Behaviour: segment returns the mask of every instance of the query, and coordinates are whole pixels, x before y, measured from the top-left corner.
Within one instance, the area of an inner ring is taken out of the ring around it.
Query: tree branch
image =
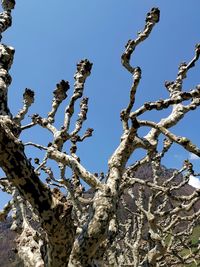
[[[59,163],[61,163],[65,166],[68,166],[79,176],[89,185],[97,189],[102,189],[103,187],[103,186],[99,180],[92,174],[85,169],[76,159],[71,156],[67,155],[66,154],[59,151],[52,147],[49,147],[48,152],[48,157],[51,159],[53,159]]]
[[[68,131],[70,123],[71,118],[74,112],[74,105],[77,99],[81,98],[83,94],[84,86],[86,78],[89,76],[91,71],[92,65],[86,58],[85,60],[81,60],[77,65],[77,70],[74,76],[75,82],[74,86],[74,90],[73,95],[68,106],[65,111],[64,128]]]
[[[147,38],[148,38],[155,24],[159,22],[160,12],[158,8],[152,8],[152,9],[148,14],[147,12],[146,23],[143,31],[139,33],[138,38],[137,36],[136,40],[129,40],[126,46],[126,49],[121,58],[122,64],[131,74],[133,74],[135,69],[130,65],[130,60],[131,56],[137,45],[143,41]]]
[[[187,151],[191,152],[196,155],[200,157],[200,149],[189,140],[188,138],[184,137],[176,136],[176,135],[172,133],[164,127],[151,121],[139,121],[139,124],[142,126],[147,126],[152,127],[158,130],[172,141],[180,145],[186,149]]]
[[[21,122],[24,118],[28,111],[28,110],[32,103],[34,103],[34,92],[31,90],[26,88],[24,93],[23,96],[23,101],[24,105],[23,107],[13,119],[17,124],[20,124]]]

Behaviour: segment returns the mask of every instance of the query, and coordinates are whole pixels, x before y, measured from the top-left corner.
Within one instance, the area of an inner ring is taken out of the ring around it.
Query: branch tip
[[[200,43],[199,43],[197,44],[196,44],[195,48],[195,52],[199,58],[200,52]]]
[[[150,12],[147,13],[146,22],[154,23],[158,23],[160,19],[160,10],[158,8],[154,7],[155,8],[152,8]]]
[[[34,91],[33,91],[30,89],[26,88],[24,93],[23,96],[23,97],[25,101],[26,102],[30,104],[32,104],[34,101]]]
[[[9,10],[14,9],[16,3],[15,0],[1,0],[2,6],[4,10]]]
[[[67,97],[66,91],[67,92],[69,90],[70,86],[68,81],[62,80],[61,79],[60,83],[56,84],[56,88],[53,92],[54,96],[56,100],[61,102],[62,101]]]
[[[79,72],[83,75],[85,76],[86,75],[88,76],[90,73],[92,68],[93,62],[92,64],[89,60],[85,59],[83,60],[82,60],[78,63],[77,64],[77,71],[75,75],[75,78],[78,72],[79,74]]]

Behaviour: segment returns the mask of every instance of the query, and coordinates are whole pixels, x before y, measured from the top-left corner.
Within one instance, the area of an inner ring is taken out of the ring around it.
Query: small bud
[[[15,5],[15,0],[1,0],[3,9],[5,10],[9,10],[14,9]]]
[[[39,164],[40,162],[38,158],[34,158],[34,162],[35,164]]]
[[[26,88],[24,94],[23,95],[24,101],[30,104],[32,104],[34,101],[34,91],[33,91],[30,89]]]
[[[92,134],[94,130],[93,128],[88,128],[85,133],[85,135],[89,136],[87,137],[92,136]]]
[[[56,100],[61,102],[62,101],[67,97],[67,94],[66,93],[69,89],[70,88],[69,83],[68,81],[61,80],[61,82],[57,84],[56,83],[56,88],[53,92],[54,96]]]
[[[83,75],[89,74],[87,75],[89,75],[92,68],[92,65],[94,64],[90,63],[90,61],[86,59],[85,60],[81,60],[77,65],[77,73],[75,74],[80,73]]]
[[[160,16],[160,10],[157,8],[152,8],[150,12],[148,14],[147,12],[146,22],[155,22],[155,23],[159,22]]]

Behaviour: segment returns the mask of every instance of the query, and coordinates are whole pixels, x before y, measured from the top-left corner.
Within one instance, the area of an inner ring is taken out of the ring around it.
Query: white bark
[[[184,161],[184,166],[165,180],[160,176],[162,168],[161,163],[163,157],[170,151],[172,144],[176,143],[188,151],[200,156],[200,149],[185,137],[180,137],[172,133],[170,128],[182,120],[186,113],[197,108],[200,104],[200,85],[186,93],[182,88],[183,81],[191,68],[195,66],[200,54],[200,45],[195,46],[195,54],[191,61],[180,65],[176,79],[172,82],[167,82],[165,86],[169,92],[169,99],[146,103],[133,112],[137,89],[141,79],[141,68],[131,66],[130,60],[133,52],[140,43],[148,38],[153,28],[159,20],[160,13],[157,8],[153,8],[147,15],[144,29],[140,32],[135,40],[129,40],[121,59],[123,66],[132,74],[133,82],[130,91],[130,98],[127,106],[121,113],[123,132],[120,142],[108,162],[108,173],[103,182],[100,178],[101,174],[93,174],[84,168],[77,154],[77,145],[88,137],[92,136],[93,129],[89,128],[81,135],[88,109],[88,98],[83,98],[85,82],[91,72],[92,64],[87,59],[79,61],[74,77],[75,81],[73,93],[66,108],[62,127],[58,129],[54,126],[55,116],[60,104],[66,99],[69,88],[69,83],[63,80],[57,84],[53,94],[52,106],[46,118],[42,118],[39,114],[32,115],[32,122],[25,126],[21,126],[30,106],[34,101],[34,92],[29,89],[25,90],[23,97],[23,107],[14,118],[9,110],[7,102],[7,91],[12,79],[8,73],[12,64],[14,53],[14,49],[5,45],[0,45],[0,159],[0,166],[7,175],[7,179],[0,182],[1,187],[10,193],[14,191],[13,198],[0,213],[0,219],[5,219],[12,208],[13,220],[12,229],[18,232],[17,244],[19,256],[24,262],[24,266],[49,267],[121,266],[125,265],[138,266],[165,266],[166,262],[171,266],[175,264],[187,264],[193,261],[198,263],[200,259],[199,246],[195,245],[195,250],[190,248],[190,239],[194,226],[200,221],[200,211],[195,209],[200,199],[199,190],[193,191],[188,195],[183,195],[181,190],[186,186],[190,175],[196,175],[192,165],[189,161]],[[36,144],[32,142],[23,143],[19,140],[20,132],[38,125],[52,134],[52,142],[48,144]],[[4,10],[0,15],[0,34],[10,26],[12,21],[11,12],[15,5],[15,0],[2,0],[2,6]],[[172,113],[157,123],[145,120],[139,120],[139,116],[149,111],[166,109],[172,105]],[[31,145],[45,152],[43,160],[35,159],[35,169],[24,153],[24,145]],[[139,168],[149,163],[152,171],[152,179],[142,179],[135,175]],[[146,151],[146,156],[127,168],[127,162],[137,149],[142,149]],[[48,159],[56,161],[60,170],[60,177],[56,178],[53,171],[48,165]],[[80,99],[80,110],[76,124],[72,126],[75,105]],[[81,179],[90,186],[92,192],[88,200],[84,194],[84,190]],[[149,133],[145,136],[140,137],[137,130],[141,127],[150,127]],[[166,137],[160,152],[158,144],[161,134]],[[125,200],[128,194],[131,199],[134,210],[130,208]],[[41,171],[48,175],[45,183],[40,179]],[[70,142],[69,154],[63,149],[66,142]],[[72,174],[71,178],[66,177],[66,168],[71,168]],[[118,219],[120,211],[125,213],[123,221]],[[37,221],[40,230],[36,229],[31,221]],[[189,252],[182,256],[184,248]],[[58,188],[64,188],[66,192],[61,192]],[[184,101],[190,102],[184,106]]]

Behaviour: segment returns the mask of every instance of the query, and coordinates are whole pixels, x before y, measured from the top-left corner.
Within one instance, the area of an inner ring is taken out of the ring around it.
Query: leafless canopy
[[[171,82],[165,82],[165,86],[169,93],[169,98],[145,103],[135,111],[134,107],[136,92],[141,80],[141,68],[131,65],[131,58],[138,45],[149,37],[155,25],[159,22],[160,12],[158,8],[153,8],[146,16],[144,29],[138,33],[137,38],[128,41],[121,59],[122,65],[130,74],[133,80],[130,90],[129,104],[121,111],[121,117],[123,132],[118,146],[108,161],[108,171],[106,175],[102,173],[96,174],[91,173],[82,165],[77,153],[77,144],[92,136],[93,129],[89,128],[82,132],[88,109],[88,98],[83,97],[85,83],[92,70],[92,64],[86,59],[79,61],[74,78],[75,82],[72,97],[68,99],[62,125],[58,128],[54,125],[56,113],[61,103],[67,99],[68,91],[70,87],[68,82],[63,80],[57,84],[53,93],[52,108],[44,119],[38,113],[31,116],[31,122],[24,126],[23,121],[30,107],[34,102],[34,92],[30,89],[25,89],[23,96],[23,108],[15,115],[11,114],[7,101],[7,91],[12,79],[9,72],[14,56],[14,48],[0,43],[0,165],[6,176],[0,180],[1,189],[12,195],[12,199],[0,213],[1,220],[5,220],[12,209],[13,222],[11,228],[18,233],[17,244],[18,253],[25,266],[50,267],[79,266],[186,266],[192,263],[197,267],[200,261],[199,244],[192,240],[192,235],[197,227],[200,215],[199,202],[200,190],[190,189],[189,194],[184,194],[184,190],[187,186],[190,175],[197,176],[191,164],[187,159],[180,170],[174,171],[167,177],[163,174],[162,158],[169,152],[173,143],[180,145],[186,150],[200,157],[200,149],[187,138],[183,136],[177,136],[170,129],[181,121],[188,112],[197,108],[200,104],[200,85],[186,92],[183,88],[183,82],[189,70],[195,66],[200,54],[200,43],[195,46],[193,58],[187,63],[181,63],[175,80]],[[52,134],[52,141],[48,144],[23,143],[19,138],[22,131],[38,125]],[[12,23],[11,12],[15,5],[15,0],[1,0],[4,11],[0,15],[0,33],[4,32]],[[140,116],[152,110],[158,111],[171,108],[171,113],[158,122],[141,120]],[[36,158],[32,164],[23,151],[25,146],[33,146],[43,151],[45,157],[41,160]],[[130,158],[138,149],[146,150],[146,156],[127,168],[127,163]],[[71,124],[75,105],[80,100],[80,109],[75,125]],[[151,175],[147,178],[137,175],[141,169],[146,166],[151,170]],[[52,160],[57,163],[60,171],[59,178],[49,164]],[[149,127],[149,133],[141,137],[137,130],[142,127]],[[91,188],[85,193],[81,180]],[[158,148],[158,141],[164,137],[162,149]],[[66,172],[69,168],[72,173],[71,177],[67,177]],[[41,176],[45,173],[47,177],[46,182],[42,181]],[[71,145],[69,151],[64,147],[67,142]]]

